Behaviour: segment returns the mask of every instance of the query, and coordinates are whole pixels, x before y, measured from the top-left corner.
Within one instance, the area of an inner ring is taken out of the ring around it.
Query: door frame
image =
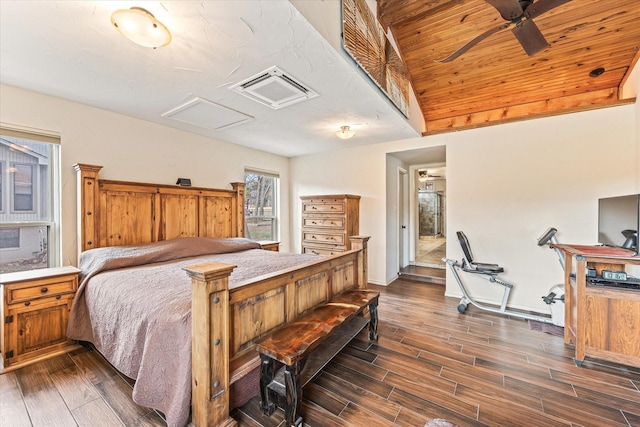
[[[409,207],[409,196],[410,192],[409,185],[409,174],[407,170],[398,166],[397,183],[397,189],[396,193],[397,197],[396,203],[397,209],[397,220],[396,224],[398,225],[397,232],[397,262],[398,274],[402,268],[409,266],[409,256],[410,238],[409,229],[410,214]]]

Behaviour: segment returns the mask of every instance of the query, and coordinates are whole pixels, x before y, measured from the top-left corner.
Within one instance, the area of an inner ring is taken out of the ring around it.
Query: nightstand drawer
[[[77,289],[77,280],[75,275],[71,276],[63,277],[53,279],[52,278],[29,282],[22,285],[18,284],[9,287],[6,292],[7,302],[10,305],[44,298],[55,297],[61,295],[74,293]]]
[[[344,218],[324,218],[305,217],[303,220],[303,227],[314,228],[327,228],[344,229],[345,222]]]

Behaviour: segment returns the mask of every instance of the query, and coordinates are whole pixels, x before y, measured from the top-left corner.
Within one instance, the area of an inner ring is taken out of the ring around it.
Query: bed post
[[[221,426],[236,426],[236,421],[229,416],[229,345],[230,334],[228,277],[236,266],[215,262],[188,266],[183,268],[192,279],[192,311],[191,315],[192,329],[192,423],[198,427]]]
[[[235,215],[233,219],[235,222],[235,232],[237,237],[245,237],[245,226],[244,228],[245,220],[244,216],[245,190],[245,183],[241,182],[235,182],[231,184],[233,189],[236,193]]]
[[[79,176],[77,180],[77,209],[78,245],[78,258],[80,253],[86,250],[98,247],[98,218],[97,214],[98,192],[98,172],[103,168],[100,166],[76,163],[73,166]]]
[[[370,238],[370,236],[350,236],[349,239],[350,240],[352,249],[361,249],[357,256],[358,282],[358,287],[361,289],[366,289],[368,286],[368,257],[367,253],[368,241]]]

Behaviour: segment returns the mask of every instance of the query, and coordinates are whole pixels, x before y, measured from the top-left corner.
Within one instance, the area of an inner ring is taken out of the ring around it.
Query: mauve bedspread
[[[188,422],[191,392],[191,281],[182,267],[212,261],[238,265],[230,275],[230,286],[258,276],[308,262],[317,257],[312,255],[290,254],[261,250],[259,244],[245,239],[183,238],[144,245],[102,248],[90,250],[80,254],[80,285],[70,313],[68,336],[73,339],[91,342],[120,372],[136,380],[132,397],[136,403],[163,411],[169,426],[183,426]]]

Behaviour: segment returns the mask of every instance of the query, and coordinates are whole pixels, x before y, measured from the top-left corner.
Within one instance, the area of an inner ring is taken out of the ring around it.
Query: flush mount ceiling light
[[[117,10],[111,14],[111,21],[114,26],[120,33],[133,42],[144,47],[154,48],[166,46],[171,42],[172,37],[167,27],[155,18],[153,14],[141,7],[131,7],[133,8]]]
[[[349,126],[341,126],[341,130],[337,131],[336,134],[340,139],[348,139],[354,136],[356,134],[355,133],[352,129],[351,131]]]

